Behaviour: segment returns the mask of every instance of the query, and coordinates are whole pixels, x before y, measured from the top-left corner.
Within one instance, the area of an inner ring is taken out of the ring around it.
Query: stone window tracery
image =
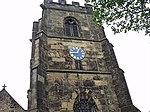
[[[96,104],[93,99],[91,95],[92,92],[90,90],[88,93],[85,91],[81,91],[83,92],[77,93],[78,94],[75,100],[73,107],[74,112],[97,112],[97,108]]]
[[[79,37],[79,28],[77,22],[74,18],[69,17],[65,18],[64,29],[64,31],[66,36]]]

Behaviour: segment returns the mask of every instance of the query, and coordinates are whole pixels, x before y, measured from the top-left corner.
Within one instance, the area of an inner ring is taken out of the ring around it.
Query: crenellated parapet
[[[44,9],[54,9],[61,10],[70,11],[83,13],[87,13],[91,14],[92,12],[92,5],[88,4],[86,4],[83,6],[81,6],[79,2],[76,2],[72,1],[72,4],[67,4],[66,0],[58,0],[58,2],[53,2],[53,0],[44,0],[44,2],[45,3],[41,4],[41,8]]]

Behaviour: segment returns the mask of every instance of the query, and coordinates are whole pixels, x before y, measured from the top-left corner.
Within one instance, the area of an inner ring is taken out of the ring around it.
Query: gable
[[[0,92],[0,112],[25,112],[25,111],[13,98],[5,89],[2,89]]]

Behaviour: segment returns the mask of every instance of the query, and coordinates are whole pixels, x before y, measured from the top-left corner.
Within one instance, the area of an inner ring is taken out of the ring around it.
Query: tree
[[[92,19],[99,25],[103,25],[104,23],[109,26],[111,26],[111,28],[114,32],[116,35],[116,33],[125,32],[125,33],[131,30],[139,32],[140,30],[145,31],[146,36],[147,34],[150,35],[150,4],[148,0],[86,0],[86,3],[89,3],[93,5],[93,17]]]

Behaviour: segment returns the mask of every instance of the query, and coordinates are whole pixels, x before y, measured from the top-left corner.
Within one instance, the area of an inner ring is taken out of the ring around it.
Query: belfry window
[[[75,20],[75,19],[68,17],[70,18],[66,18],[65,20],[64,27],[65,34],[66,36],[79,37],[78,25],[76,21]]]

